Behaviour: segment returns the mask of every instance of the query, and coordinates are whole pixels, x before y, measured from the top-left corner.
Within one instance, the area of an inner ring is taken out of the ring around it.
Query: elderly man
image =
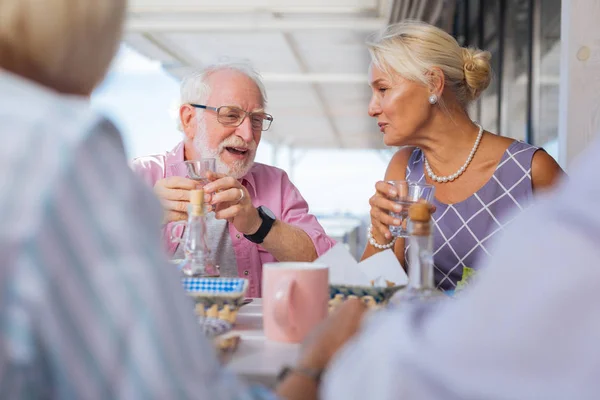
[[[89,109],[87,98],[103,77],[120,40],[126,5],[124,0],[1,0],[0,9],[0,237],[0,399],[237,399],[256,400],[275,399],[275,395],[263,388],[247,386],[219,363],[211,344],[200,331],[190,298],[184,295],[178,273],[169,267],[160,246],[159,225],[161,210],[155,197],[128,167],[120,134],[111,123]],[[355,332],[364,308],[357,300],[329,318],[317,336],[303,348],[297,368],[288,373],[277,391],[279,398],[298,399],[315,396],[316,386],[310,372],[323,370],[337,349]],[[36,149],[35,161],[30,154]]]
[[[179,122],[185,138],[171,151],[163,155],[145,156],[133,161],[133,170],[153,187],[164,209],[163,235],[169,255],[180,259],[183,255],[179,245],[170,241],[171,222],[187,218],[186,209],[189,199],[189,192],[197,183],[179,175],[169,166],[183,161],[210,158],[216,158],[216,173],[208,175],[211,182],[204,187],[206,199],[214,211],[207,216],[209,245],[223,276],[241,276],[250,279],[249,295],[259,297],[263,263],[275,261],[313,261],[335,243],[327,236],[315,217],[308,212],[308,205],[284,171],[274,167],[253,162],[263,131],[269,130],[273,117],[265,113],[266,97],[264,88],[257,73],[243,64],[231,64],[212,67],[183,80],[181,87],[181,105],[179,111]],[[175,231],[181,236],[183,230]]]

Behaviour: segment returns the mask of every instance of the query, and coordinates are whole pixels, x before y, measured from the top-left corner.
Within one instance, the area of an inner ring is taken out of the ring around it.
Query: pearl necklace
[[[459,177],[466,169],[472,160],[477,149],[481,139],[483,135],[483,129],[481,125],[474,123],[479,128],[479,132],[473,147],[466,161],[462,167],[456,172],[448,176],[438,176],[434,174],[426,158],[424,157],[425,168],[429,177],[433,180],[439,183],[444,183],[453,181]]]

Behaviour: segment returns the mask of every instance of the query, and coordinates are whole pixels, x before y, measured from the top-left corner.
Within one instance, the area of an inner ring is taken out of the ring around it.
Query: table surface
[[[262,312],[262,299],[254,299],[251,303],[244,306],[239,310],[234,329],[227,335],[240,335],[241,339],[237,349],[232,355],[227,365],[231,370],[251,383],[259,383],[271,387],[275,385],[277,375],[283,366],[295,364],[299,353],[300,345],[276,342],[266,339],[263,329]]]

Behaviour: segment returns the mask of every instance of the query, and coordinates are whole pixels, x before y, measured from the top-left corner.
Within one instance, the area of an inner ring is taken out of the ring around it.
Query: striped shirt
[[[570,168],[570,177],[545,198],[536,199],[533,206],[523,211],[495,238],[491,249],[493,257],[486,258],[476,279],[456,300],[446,300],[435,312],[423,307],[397,307],[382,311],[364,324],[360,336],[337,355],[324,378],[321,395],[322,399],[433,400],[503,400],[510,399],[531,400],[600,399],[600,347],[597,342],[600,337],[600,185],[597,174],[600,169],[600,138]]]
[[[168,266],[160,249],[160,207],[143,183],[138,181],[128,167],[119,133],[111,123],[90,111],[86,99],[59,95],[0,69],[0,276],[0,398],[125,399],[249,399],[270,397],[269,392],[254,393],[219,365],[212,346],[202,336],[193,316],[191,300],[184,295],[176,271]]]

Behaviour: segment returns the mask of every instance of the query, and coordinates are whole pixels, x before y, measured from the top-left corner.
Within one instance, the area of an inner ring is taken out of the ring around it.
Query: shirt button
[[[248,276],[249,275],[249,271],[247,270],[245,270],[244,273],[245,276]]]
[[[241,236],[238,232],[236,235],[237,240],[238,239],[242,238],[241,237]]]

